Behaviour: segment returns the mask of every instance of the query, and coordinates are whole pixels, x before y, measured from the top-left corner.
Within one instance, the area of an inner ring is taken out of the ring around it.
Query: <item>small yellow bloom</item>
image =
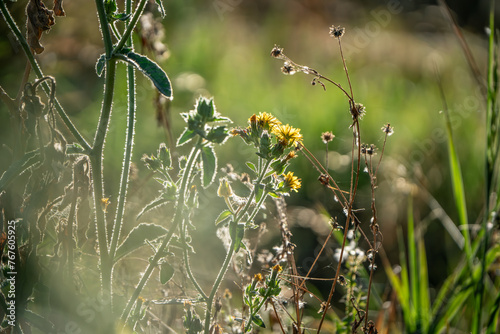
[[[281,272],[283,270],[281,266],[278,264],[276,264],[276,265],[272,267],[273,272],[274,271]]]
[[[107,208],[110,203],[111,203],[110,198],[101,198],[101,204],[103,212],[107,213]]]
[[[273,128],[278,125],[281,125],[281,123],[277,118],[270,114],[266,112],[260,112],[256,119],[258,125],[262,128],[271,132]]]
[[[294,128],[291,126],[287,124],[286,125],[280,124],[272,128],[272,133],[276,135],[278,139],[281,143],[285,144],[286,147],[289,147],[296,143],[301,142],[303,137],[300,133],[300,129],[296,128]]]
[[[286,174],[283,174],[284,178],[283,188],[288,188],[293,191],[298,192],[298,190],[301,186],[301,179],[293,175],[293,172],[289,172],[285,175]]]
[[[263,278],[261,274],[259,273],[254,275],[254,280],[259,282],[263,280]]]

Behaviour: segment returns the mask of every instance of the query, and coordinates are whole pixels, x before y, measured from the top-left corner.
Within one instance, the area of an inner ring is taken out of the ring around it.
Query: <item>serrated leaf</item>
[[[114,258],[115,262],[131,252],[145,245],[146,240],[151,241],[155,240],[164,235],[169,231],[163,227],[158,225],[145,223],[141,223],[130,232],[123,242],[116,251]]]
[[[246,164],[250,169],[256,173],[257,173],[257,169],[255,165],[251,162],[246,162]]]
[[[207,135],[206,139],[212,143],[221,144],[229,137],[228,130],[227,132],[226,126],[221,126],[219,127],[211,128]]]
[[[252,316],[252,322],[256,325],[262,328],[266,328],[265,324],[263,320],[260,316],[261,315],[256,314]]]
[[[164,18],[166,14],[165,11],[162,1],[163,0],[156,0],[157,6],[158,4],[158,9],[160,13],[162,18]]]
[[[106,55],[104,54],[102,54],[97,61],[95,67],[98,77],[101,77],[103,73],[106,63]]]
[[[203,147],[201,152],[202,166],[202,184],[204,188],[207,188],[214,180],[216,172],[217,164],[217,159],[213,147],[206,146]]]
[[[215,222],[215,225],[217,225],[221,223],[227,219],[232,215],[231,211],[227,210],[225,210],[220,213]]]
[[[174,273],[174,268],[167,262],[163,262],[160,266],[160,282],[163,284],[165,284],[173,277]]]
[[[161,94],[162,94],[167,98],[171,100],[173,97],[172,92],[171,83],[167,75],[159,65],[145,56],[132,52],[127,52],[125,53],[121,53],[125,58],[125,60],[133,65],[149,78]]]
[[[186,143],[193,138],[196,134],[195,132],[186,128],[177,141],[177,146],[181,146]]]

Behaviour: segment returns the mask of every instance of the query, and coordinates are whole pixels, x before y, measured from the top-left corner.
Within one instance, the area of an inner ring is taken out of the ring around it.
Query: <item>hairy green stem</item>
[[[104,91],[104,97],[99,122],[90,156],[90,160],[92,171],[92,178],[97,229],[101,267],[102,291],[105,295],[108,299],[111,292],[111,261],[108,251],[108,239],[106,225],[105,213],[102,207],[102,200],[104,199],[103,190],[103,157],[104,143],[107,131],[111,113],[115,82],[116,61],[113,59],[107,61],[106,72],[106,79]]]
[[[163,257],[165,251],[169,245],[174,232],[181,223],[183,219],[183,210],[185,206],[184,204],[187,192],[188,185],[188,181],[195,165],[198,156],[202,148],[200,140],[192,149],[184,170],[179,191],[179,197],[176,204],[176,208],[171,226],[162,243],[151,260],[146,270],[142,276],[140,281],[129,300],[122,314],[121,319],[125,325],[128,319],[131,310],[144,287],[161,257]]]
[[[136,114],[136,78],[133,66],[129,64],[127,67],[128,104],[128,114],[125,143],[123,164],[122,169],[119,188],[118,200],[111,240],[110,249],[110,257],[113,262],[118,242],[120,236],[126,200],[132,154],[135,134]],[[126,13],[131,13],[132,0],[127,0],[126,5]],[[131,35],[127,42],[127,47],[133,47]]]
[[[21,46],[34,72],[39,79],[43,78],[44,76],[25,38],[21,32],[7,9],[3,0],[0,0],[0,10],[11,32],[15,35]],[[68,129],[82,147],[86,152],[90,151],[90,146],[77,129],[72,122],[57,99],[56,97],[53,102],[57,112]],[[45,82],[43,82],[42,87],[47,96],[50,96],[50,86]]]
[[[111,59],[113,52],[113,46],[110,28],[109,23],[107,19],[106,11],[104,5],[104,0],[95,0],[98,17],[100,25],[100,30],[102,35],[107,59]],[[124,42],[125,43],[126,39]]]
[[[144,10],[146,4],[147,4],[148,0],[141,0],[138,5],[131,20],[122,36],[121,37],[119,41],[112,51],[112,53],[116,53],[117,51],[121,50],[131,35],[131,34]]]

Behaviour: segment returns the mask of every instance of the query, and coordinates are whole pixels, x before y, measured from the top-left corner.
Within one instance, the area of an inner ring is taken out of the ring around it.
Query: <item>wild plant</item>
[[[9,314],[8,304],[15,300],[15,322],[2,324],[16,332],[36,330],[47,332],[66,330],[70,324],[61,319],[61,314],[74,320],[75,328],[85,332],[144,331],[148,325],[147,316],[151,306],[182,304],[185,312],[181,322],[187,333],[249,332],[257,327],[266,327],[262,311],[271,305],[281,331],[301,333],[314,326],[320,332],[329,313],[338,331],[376,333],[377,329],[368,315],[377,256],[383,239],[377,216],[375,197],[377,178],[387,138],[394,132],[389,123],[382,128],[384,139],[378,158],[376,145],[362,143],[360,122],[366,111],[364,106],[356,101],[341,44],[344,28],[332,26],[329,34],[337,40],[348,85],[347,89],[312,68],[294,63],[279,46],[272,49],[271,55],[284,62],[282,72],[289,75],[300,72],[313,76],[312,83],[326,89],[326,84],[334,84],[348,99],[348,127],[352,129],[351,170],[348,189],[341,189],[329,171],[307,148],[300,130],[265,112],[252,114],[246,127],[228,128],[231,120],[218,112],[212,99],[200,97],[191,111],[180,114],[187,125],[174,146],[189,153],[185,156],[178,156],[161,143],[155,154],[143,156],[142,160],[160,186],[159,195],[137,213],[138,220],[163,207],[173,208],[162,219],[168,222],[163,225],[135,221],[133,228],[125,228],[135,137],[137,94],[136,89],[136,71],[143,73],[166,99],[173,99],[173,90],[168,76],[156,62],[135,51],[132,37],[148,1],[140,0],[135,6],[127,0],[122,11],[115,0],[95,1],[105,51],[96,61],[96,74],[104,80],[102,105],[93,140],[86,139],[74,124],[57,98],[57,79],[44,74],[35,56],[45,50],[40,41],[43,32],[51,29],[55,16],[63,16],[62,1],[56,1],[51,11],[39,0],[30,0],[27,6],[27,37],[23,35],[11,16],[6,1],[0,0],[0,11],[11,32],[15,35],[27,58],[27,68],[16,97],[11,97],[1,88],[0,93],[11,114],[15,135],[11,142],[10,165],[0,177],[3,221],[17,221],[14,254],[17,276],[15,298],[9,297],[7,290],[12,289],[5,262],[2,279],[4,290],[0,301],[4,314]],[[288,222],[284,197],[299,190],[302,181],[287,168],[299,152],[308,159],[318,175],[319,184],[328,189],[344,214],[343,224],[332,217],[331,230],[312,266],[305,275],[300,275],[295,260],[293,238]],[[253,150],[252,161],[245,163],[249,170],[233,172],[228,166],[220,179],[217,194],[226,207],[214,221],[226,245],[224,259],[210,285],[202,284],[190,264],[196,250],[191,234],[198,224],[192,218],[198,206],[200,189],[208,189],[217,178],[219,164],[215,147],[224,144],[230,136],[238,136]],[[116,94],[117,68],[122,64],[126,65],[127,95],[127,120],[122,167],[117,190],[110,195],[103,174],[107,162],[104,149]],[[245,236],[257,229],[256,216],[264,211],[269,198],[273,199],[277,211],[282,243],[257,274],[249,274],[255,253]],[[313,295],[307,286],[318,258],[340,231],[336,270],[327,298]],[[225,291],[221,300],[220,288],[232,263],[236,267],[244,285],[240,287],[243,303],[240,311],[230,305],[230,291]],[[368,176],[371,191],[370,220],[366,223],[359,219],[356,199],[360,177]],[[116,273],[132,254],[139,254],[145,264],[138,281],[131,285]],[[180,292],[176,297],[164,299],[145,291],[156,271],[161,285]],[[309,293],[320,302],[320,318],[306,324],[304,311],[305,297]],[[345,311],[342,319],[331,309],[337,285],[345,286]],[[322,135],[328,157],[328,146],[335,136],[328,132]],[[224,301],[228,306],[227,317],[219,320]],[[360,239],[369,246],[363,251],[357,246]],[[89,283],[94,281],[98,277],[98,294]],[[84,301],[84,295],[99,296],[88,303]],[[290,304],[283,295],[284,289],[291,292]],[[368,284],[360,284],[359,275],[367,276]],[[159,11],[164,15],[162,1],[156,1]],[[182,285],[173,280],[175,275],[182,277]],[[44,90],[46,98],[40,97],[38,87]],[[31,70],[36,78],[30,80]],[[234,187],[236,181],[243,187]]]

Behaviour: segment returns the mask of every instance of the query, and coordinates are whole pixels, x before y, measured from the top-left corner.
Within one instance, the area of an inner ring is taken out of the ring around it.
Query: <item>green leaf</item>
[[[221,223],[227,219],[232,215],[231,211],[227,210],[225,210],[220,213],[215,222],[215,225],[217,225]]]
[[[209,99],[202,97],[200,97],[197,102],[196,107],[197,112],[202,118],[205,122],[208,122],[213,121],[214,116],[215,112],[215,108],[214,104],[213,99]]]
[[[66,147],[66,154],[85,154],[86,152],[84,148],[81,145],[77,143],[72,143],[74,144],[68,144]]]
[[[245,224],[237,224],[236,229],[234,236],[236,239],[234,243],[234,248],[235,252],[238,252],[241,247],[242,243],[242,240],[244,236],[245,228]]]
[[[112,17],[114,20],[126,21],[130,16],[130,14],[122,13],[117,13],[119,14],[113,14]]]
[[[256,314],[254,315],[253,315],[251,319],[254,324],[262,328],[266,328],[265,324],[263,320],[260,316],[261,315]]]
[[[177,146],[181,146],[191,140],[196,134],[195,132],[186,128],[177,141]]]
[[[160,282],[163,284],[165,284],[173,277],[174,273],[174,268],[167,262],[163,262],[160,266]]]
[[[258,184],[254,186],[256,187],[255,191],[255,201],[258,203],[261,199],[264,193],[265,185],[261,184]]]
[[[141,223],[131,231],[123,242],[116,251],[114,259],[115,262],[131,252],[145,245],[146,240],[151,241],[157,239],[162,236],[168,233],[168,230],[161,226],[153,224]]]
[[[207,188],[214,180],[216,172],[217,164],[217,159],[213,147],[206,146],[203,147],[201,152],[202,166],[202,184],[204,188]]]
[[[226,126],[218,126],[220,127],[211,128],[206,137],[207,140],[213,143],[220,144],[221,144],[227,139],[229,135]]]
[[[158,9],[160,13],[162,18],[164,18],[166,14],[165,11],[162,1],[163,0],[156,0],[157,6],[158,4]]]
[[[171,100],[173,97],[172,92],[171,83],[167,75],[159,65],[145,56],[132,52],[128,52],[124,53],[120,53],[124,56],[124,60],[128,62],[133,65],[149,78],[161,94],[163,94],[167,98]]]
[[[257,174],[257,169],[255,165],[251,162],[246,162],[246,165],[253,171]]]
[[[99,78],[100,77],[101,77],[103,73],[106,63],[106,55],[104,54],[102,54],[97,61],[95,66],[96,72]]]

